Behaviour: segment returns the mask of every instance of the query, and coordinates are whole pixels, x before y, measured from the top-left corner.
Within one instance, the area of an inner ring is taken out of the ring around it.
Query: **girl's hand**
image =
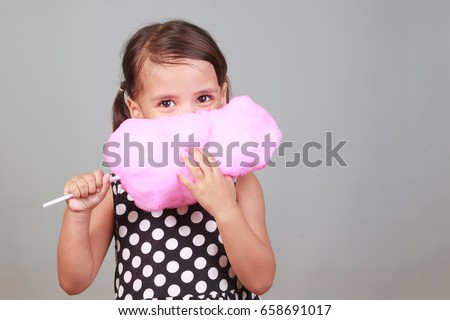
[[[67,201],[67,206],[69,210],[76,212],[89,212],[99,204],[104,199],[109,188],[110,174],[104,174],[103,171],[97,170],[91,174],[88,173],[77,176],[67,181],[64,187],[64,194],[72,193],[74,197],[68,200]]]
[[[187,177],[180,173],[178,177],[181,183],[193,194],[196,199],[209,213],[215,217],[222,212],[226,212],[232,207],[237,205],[236,198],[236,193],[233,180],[229,175],[225,177],[221,172],[215,159],[206,152],[195,148],[193,155],[195,163],[186,156],[182,158],[185,164],[189,169],[194,177],[195,182],[191,182]]]

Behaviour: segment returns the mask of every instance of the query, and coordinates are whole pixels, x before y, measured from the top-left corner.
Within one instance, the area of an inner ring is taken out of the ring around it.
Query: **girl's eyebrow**
[[[178,96],[170,94],[160,94],[155,96],[150,100],[155,101],[157,101],[173,99],[177,98]],[[204,94],[212,94],[217,93],[218,90],[213,88],[205,88],[193,94],[196,96]]]
[[[216,93],[217,91],[217,89],[210,88],[206,88],[206,89],[201,90],[195,93],[195,95],[205,94],[209,94]]]
[[[150,100],[152,101],[156,101],[167,100],[177,98],[177,96],[168,94],[161,94],[156,96],[155,96]]]

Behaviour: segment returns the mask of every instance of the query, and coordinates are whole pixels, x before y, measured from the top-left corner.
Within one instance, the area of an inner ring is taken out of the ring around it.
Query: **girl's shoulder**
[[[256,192],[262,192],[262,188],[257,177],[254,173],[249,173],[245,175],[237,178],[236,181],[236,189],[237,193],[242,192],[247,192],[251,191]]]
[[[236,184],[236,199],[240,208],[245,216],[247,217],[250,215],[254,216],[258,220],[263,220],[265,215],[264,204],[264,196],[263,191],[258,179],[254,173],[250,173],[246,175],[238,178]]]

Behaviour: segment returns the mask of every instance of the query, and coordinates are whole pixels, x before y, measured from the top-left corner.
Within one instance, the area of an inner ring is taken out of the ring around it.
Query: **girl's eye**
[[[199,97],[197,98],[199,99],[197,99],[199,103],[203,103],[208,102],[211,100],[211,97],[207,95],[203,95]]]
[[[161,101],[159,106],[163,107],[164,108],[169,108],[174,106],[174,102],[171,100],[164,100],[162,101]]]

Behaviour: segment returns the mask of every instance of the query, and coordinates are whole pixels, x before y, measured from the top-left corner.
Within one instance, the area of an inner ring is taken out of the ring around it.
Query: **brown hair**
[[[227,102],[229,102],[230,94],[230,84],[227,75],[227,64],[223,54],[210,34],[205,30],[197,26],[182,20],[173,20],[163,23],[157,23],[142,28],[135,33],[127,42],[125,48],[122,63],[122,67],[124,80],[122,81],[114,102],[112,114],[113,118],[113,130],[116,130],[122,122],[131,117],[124,96],[124,90],[132,98],[138,97],[143,88],[143,84],[141,80],[140,73],[146,60],[159,64],[176,64],[178,59],[189,59],[204,60],[210,62],[213,66],[217,76],[218,84],[222,86],[225,81],[228,85],[227,94]]]

